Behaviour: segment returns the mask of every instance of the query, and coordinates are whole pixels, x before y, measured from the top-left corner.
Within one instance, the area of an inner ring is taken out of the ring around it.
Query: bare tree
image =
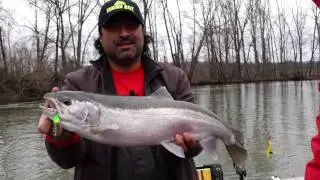
[[[44,62],[47,50],[50,42],[49,33],[52,16],[52,7],[49,3],[45,1],[41,2],[34,0],[29,0],[29,4],[35,8],[35,23],[33,27],[31,27],[25,26],[34,32],[34,36],[36,45],[36,71],[42,70],[44,67]],[[39,15],[39,11],[43,12],[45,15],[45,22],[44,33],[39,27],[39,21],[38,23]]]
[[[153,1],[154,0],[141,0],[143,5],[143,9],[144,15],[143,13],[144,19],[144,24],[146,24],[146,21],[148,16],[150,12]]]
[[[226,76],[228,77],[232,77],[232,73],[230,63],[230,58],[231,34],[232,30],[231,15],[229,12],[228,7],[230,3],[230,1],[225,1],[225,3],[220,3],[221,7],[221,13],[223,18],[223,22],[222,23],[224,24],[223,29],[224,32],[222,36],[224,37],[224,43],[225,62],[227,65],[228,66]]]
[[[270,74],[268,75],[274,78],[277,78],[277,74],[276,59],[275,59],[277,48],[275,48],[275,43],[276,45],[275,39],[276,39],[275,35],[275,31],[273,27],[273,22],[271,14],[270,1],[267,1],[266,7],[267,5],[266,14],[267,12],[266,22],[267,29],[266,27],[266,31],[267,50],[268,61],[270,65],[270,69],[264,71],[265,73],[262,75],[267,76],[267,74]],[[270,73],[266,73],[266,72],[268,72]]]
[[[285,19],[285,22],[284,22],[287,27],[288,35],[290,37],[291,43],[292,48],[291,49],[293,52],[293,58],[295,66],[297,66],[298,50],[298,46],[297,44],[299,43],[296,43],[296,38],[294,37],[296,37],[294,33],[292,31],[287,21]]]
[[[280,74],[283,75],[284,73],[283,65],[285,61],[286,55],[286,41],[285,37],[286,27],[286,18],[284,14],[283,15],[283,10],[280,10],[280,8],[278,0],[277,1],[277,5],[278,13],[277,18],[278,16],[279,35],[279,48],[278,46],[280,53],[279,51],[280,65]]]
[[[253,0],[249,0],[249,1],[248,5],[247,10],[249,14],[250,24],[251,26],[250,33],[252,37],[252,43],[254,55],[254,61],[256,65],[257,69],[257,73],[259,73],[259,54],[257,44],[257,32],[258,24],[257,24],[259,16],[259,7],[261,3],[261,0],[256,0],[258,1]]]
[[[56,37],[54,41],[55,47],[55,53],[54,68],[55,80],[57,84],[59,80],[58,78],[59,60],[60,59],[61,59],[61,63],[62,73],[66,73],[67,72],[69,67],[67,67],[67,57],[66,50],[68,43],[71,38],[71,33],[67,34],[65,26],[64,17],[65,14],[68,10],[70,8],[67,3],[69,1],[65,0],[62,1],[58,0],[45,0],[49,3],[53,10],[53,17],[54,15],[53,21],[55,22],[56,30],[55,28],[56,33]]]
[[[64,22],[63,15],[69,7],[67,7],[67,0],[59,1],[61,0],[51,0],[54,5],[55,8],[56,20],[60,22],[58,23],[57,24],[57,30],[61,33],[60,37],[57,37],[57,41],[60,40],[60,46],[61,56],[62,68],[65,68],[67,63],[66,54],[65,48],[66,48],[67,43],[65,30],[64,26]]]
[[[196,41],[196,33],[200,28],[196,26],[196,21],[197,23],[196,16],[197,12],[196,11],[196,6],[195,8],[196,3],[195,0],[192,0],[193,8],[193,31],[191,49],[191,61],[190,66],[188,72],[188,79],[191,80],[193,80],[192,79],[196,65],[197,65],[200,52],[203,46],[204,41],[206,36],[206,33],[208,28],[206,22],[208,22],[209,16],[209,14],[205,15],[203,15],[204,21],[204,27],[202,31],[202,34],[200,34],[199,42]],[[180,35],[181,37],[181,34]]]
[[[267,18],[267,14],[265,8],[266,7],[261,4],[260,5],[258,8],[260,20],[260,28],[261,46],[261,58],[264,65],[263,72],[262,71],[262,76],[265,76],[266,72],[267,62],[267,54],[265,34],[266,25],[267,21],[265,21],[269,18]]]
[[[306,20],[306,14],[299,9],[297,8],[296,12],[292,12],[293,18],[294,23],[297,35],[297,43],[299,55],[299,58],[300,66],[298,70],[298,75],[299,77],[303,76],[302,65],[303,67],[303,48],[304,42],[303,36],[305,28]]]
[[[231,22],[232,24],[232,36],[234,45],[234,49],[236,62],[236,68],[235,73],[236,71],[235,78],[238,79],[242,79],[241,60],[241,49],[243,41],[242,39],[244,35],[244,31],[248,22],[248,14],[245,15],[247,16],[243,18],[243,20],[242,24],[239,15],[239,13],[242,1],[240,1],[232,0],[232,1],[229,5],[229,13],[232,14]]]
[[[158,48],[157,29],[157,10],[156,5],[157,3],[152,0],[141,0],[143,5],[144,18],[145,24],[148,22],[149,30],[151,37],[152,38],[150,43],[152,44],[153,55],[153,59],[156,61],[158,61]],[[146,34],[146,30],[147,32],[146,26],[144,30]]]
[[[78,0],[77,3],[72,4],[71,5],[70,0],[67,0],[69,23],[70,28],[71,32],[70,34],[71,36],[72,44],[75,60],[74,65],[75,63],[75,68],[80,68],[80,67],[83,63],[83,56],[82,52],[85,51],[86,46],[85,45],[82,49],[83,44],[82,40],[83,36],[83,26],[86,21],[88,18],[93,12],[95,8],[99,5],[98,1],[92,2],[94,1],[86,0]],[[71,12],[72,7],[76,7],[78,8],[77,13],[77,20],[75,24],[72,23],[73,21],[72,17]],[[87,37],[87,40],[90,36],[90,33]],[[94,5],[91,7],[92,3]],[[75,32],[75,28],[77,29]]]
[[[1,56],[3,63],[3,73],[2,75],[3,79],[7,79],[8,71],[8,66],[6,52],[3,39],[4,39],[3,36],[4,36],[3,32],[3,28],[1,26],[0,28],[0,44]]]
[[[311,44],[311,52],[310,63],[309,72],[308,74],[311,78],[312,74],[312,70],[314,65],[315,53],[317,46],[319,46],[319,41],[317,41],[316,33],[319,28],[319,22],[318,24],[319,19],[319,15],[320,15],[319,11],[317,7],[314,7],[313,9],[314,25],[312,37]]]
[[[168,5],[167,0],[161,0],[160,2],[162,6],[163,13],[163,17],[165,24],[167,38],[169,45],[172,59],[175,66],[179,67],[183,67],[185,61],[182,46],[182,40],[181,36],[182,32],[182,27],[181,18],[178,19],[179,22],[177,24],[176,22],[168,9]],[[180,15],[180,10],[178,7],[178,12]],[[177,3],[177,4],[179,8],[179,3]]]
[[[210,0],[206,5],[203,0],[201,3],[201,7],[203,14],[202,14],[204,21],[204,23],[206,30],[205,42],[207,50],[207,61],[209,62],[210,70],[209,68],[210,77],[217,80],[219,83],[221,80],[226,78],[224,73],[223,72],[223,44],[224,40],[223,38],[225,34],[225,33],[228,34],[228,32],[225,32],[228,26],[227,25],[223,26],[222,23],[222,18],[223,14],[221,13],[221,9],[219,9],[220,4],[221,2],[220,1],[216,1]]]
[[[0,5],[0,49],[1,57],[0,55],[1,60],[3,63],[3,67],[2,69],[0,68],[2,72],[2,79],[0,75],[0,81],[3,80],[5,80],[8,78],[9,72],[9,58],[8,54],[10,55],[10,52],[8,53],[8,49],[10,49],[9,33],[7,34],[6,35],[6,31],[9,32],[11,27],[11,23],[15,21],[14,20],[11,13],[2,7]],[[6,45],[7,42],[7,47]]]

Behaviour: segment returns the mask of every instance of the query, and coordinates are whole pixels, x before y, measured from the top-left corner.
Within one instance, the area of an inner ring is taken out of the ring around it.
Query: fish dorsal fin
[[[161,99],[168,99],[173,100],[173,98],[166,88],[163,86],[159,88],[151,94],[150,93],[149,97]]]

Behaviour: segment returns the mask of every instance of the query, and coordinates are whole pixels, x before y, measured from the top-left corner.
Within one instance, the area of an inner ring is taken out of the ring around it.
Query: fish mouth
[[[44,97],[45,101],[44,105],[41,105],[39,106],[43,113],[45,113],[51,120],[52,118],[55,114],[61,114],[62,111],[61,110],[59,107],[58,103],[55,100],[48,97]]]

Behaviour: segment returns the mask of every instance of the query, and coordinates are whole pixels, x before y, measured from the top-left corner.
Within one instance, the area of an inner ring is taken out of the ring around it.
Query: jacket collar
[[[113,82],[109,63],[107,63],[107,58],[104,54],[97,59],[98,60],[90,61],[90,62],[101,74],[102,77],[103,87],[104,90],[101,90],[105,93],[112,94],[116,94],[116,93]],[[145,90],[146,88],[154,77],[163,70],[163,67],[158,63],[153,60],[149,57],[143,54],[142,59],[142,65],[144,69],[145,75],[145,79],[144,86]]]

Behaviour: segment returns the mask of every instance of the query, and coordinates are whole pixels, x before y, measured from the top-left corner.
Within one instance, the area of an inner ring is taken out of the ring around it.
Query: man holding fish
[[[148,96],[157,89],[162,86],[166,86],[169,92],[175,100],[193,102],[193,97],[191,88],[187,77],[183,71],[171,65],[157,63],[150,58],[149,51],[147,44],[150,39],[145,33],[143,29],[145,25],[140,11],[136,3],[129,0],[112,0],[105,3],[101,9],[98,22],[99,37],[94,44],[101,56],[97,61],[91,61],[91,66],[84,67],[74,72],[69,73],[66,78],[63,90],[79,91],[124,96]],[[75,133],[61,129],[61,134],[56,137],[52,136],[52,121],[44,114],[42,114],[39,121],[38,130],[45,135],[45,142],[48,153],[51,159],[59,166],[64,169],[75,168],[74,179],[133,180],[172,180],[193,180],[197,179],[196,169],[193,158],[201,152],[202,148],[193,135],[187,132],[177,134],[174,138],[176,144],[183,148],[186,158],[180,158],[171,153],[161,146],[133,147],[117,147],[92,141],[81,137]],[[57,92],[60,88],[54,87],[52,91]],[[58,117],[55,115],[55,122],[58,122]],[[55,105],[48,103],[49,107]]]

